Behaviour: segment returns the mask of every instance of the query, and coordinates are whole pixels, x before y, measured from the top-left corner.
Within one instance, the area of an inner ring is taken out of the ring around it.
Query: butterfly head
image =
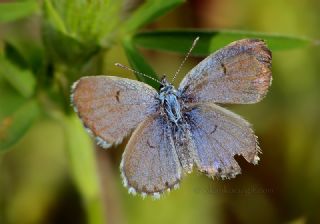
[[[175,94],[176,92],[176,90],[174,86],[166,79],[166,75],[164,75],[161,80],[160,93],[161,94],[166,95],[171,94]]]
[[[167,79],[165,74],[164,74],[161,79],[161,87],[160,88],[164,87],[165,86],[170,84]]]

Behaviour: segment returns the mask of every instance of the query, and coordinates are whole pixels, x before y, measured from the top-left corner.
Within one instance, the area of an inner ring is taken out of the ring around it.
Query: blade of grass
[[[135,30],[146,24],[151,22],[175,7],[184,2],[186,0],[168,0],[164,1],[160,0],[148,0],[134,12],[128,20],[125,25],[125,30],[129,31],[130,32]]]
[[[245,38],[256,38],[265,40],[271,50],[286,50],[304,47],[311,45],[312,41],[305,38],[281,35],[242,31],[228,30],[215,30],[211,31],[197,30],[164,30],[160,31],[144,32],[136,34],[133,38],[133,42],[138,46],[149,49],[168,51],[185,54],[191,46],[193,40],[199,35],[200,39],[192,54],[200,56],[205,56],[226,45],[233,41]]]
[[[129,38],[125,38],[123,42],[123,47],[124,47],[127,58],[132,68],[137,71],[145,74],[152,77],[153,78],[158,80],[158,78],[156,74],[152,68],[146,61],[144,58],[133,45],[131,39]],[[141,75],[135,74],[138,80],[146,83],[150,85],[156,89],[159,89],[160,85],[159,83],[153,80]]]
[[[48,23],[61,33],[66,34],[67,32],[65,25],[62,19],[59,14],[53,6],[51,1],[49,0],[44,0],[43,7],[44,5],[44,13],[46,21],[46,23]]]

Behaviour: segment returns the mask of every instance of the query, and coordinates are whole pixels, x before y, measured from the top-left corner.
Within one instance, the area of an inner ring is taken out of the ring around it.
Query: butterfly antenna
[[[196,45],[199,39],[199,37],[196,37],[196,38],[193,42],[191,47],[184,59],[180,65],[178,69],[174,75],[172,82],[174,81],[181,69],[184,64],[188,58],[190,54]]]
[[[141,75],[150,79],[160,84],[162,84],[160,81],[152,77],[145,74],[132,69],[126,66],[119,63],[115,63],[115,66],[128,70],[135,73],[139,75]]]

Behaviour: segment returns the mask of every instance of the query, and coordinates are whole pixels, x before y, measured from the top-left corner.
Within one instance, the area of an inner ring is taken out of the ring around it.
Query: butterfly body
[[[179,100],[180,95],[179,93],[172,84],[168,83],[165,77],[162,81],[162,86],[160,89],[158,99],[159,99],[162,110],[166,115],[170,121],[178,127],[179,127],[179,122],[180,122],[182,118],[181,107]]]
[[[188,141],[190,141],[190,138],[187,134],[190,128],[186,119],[187,118],[185,113],[187,110],[187,108],[182,97],[181,91],[176,89],[175,87],[164,78],[162,80],[162,86],[160,89],[159,93],[160,107],[159,111],[161,111],[160,116],[162,116],[164,121],[164,126],[167,126],[170,131],[174,143],[175,153],[179,160],[180,165],[185,172],[190,173],[192,170],[194,163],[191,150],[188,146]]]
[[[235,155],[242,155],[249,163],[258,164],[260,149],[257,143],[257,139],[249,123],[241,117],[219,106],[224,103],[231,104],[249,104],[258,102],[266,95],[268,88],[271,84],[271,53],[262,40],[244,39],[232,43],[209,56],[192,69],[184,78],[177,89],[165,79],[162,80],[162,86],[159,92],[144,83],[133,80],[111,76],[96,76],[84,77],[74,84],[71,98],[75,109],[85,126],[96,138],[99,145],[103,147],[108,147],[120,143],[123,138],[132,133],[123,155],[120,167],[123,182],[132,194],[139,193],[143,196],[151,195],[157,198],[164,192],[176,188],[184,175],[191,172],[195,166],[200,172],[210,177],[227,178],[233,178],[241,172],[240,166],[235,159]]]

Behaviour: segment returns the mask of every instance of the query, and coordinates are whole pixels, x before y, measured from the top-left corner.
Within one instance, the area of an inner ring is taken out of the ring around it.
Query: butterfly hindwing
[[[266,46],[264,41],[252,39],[244,39],[232,43],[209,56],[202,61],[187,74],[181,83],[179,89],[183,94],[187,101],[194,103],[208,102],[215,103],[231,103],[242,104],[255,103],[261,100],[266,94],[271,82],[271,53]]]
[[[259,151],[259,148],[256,141],[256,137],[253,132],[249,123],[239,116],[214,104],[199,104],[194,106],[189,112],[186,112],[187,121],[190,127],[191,136],[193,144],[190,150],[193,150],[195,156],[194,160],[199,170],[211,176],[218,176],[224,178],[228,178],[233,177],[241,172],[240,168],[237,162],[234,158],[235,155],[242,155],[249,163],[257,163],[259,159],[258,155]]]
[[[72,103],[79,116],[82,120],[87,130],[95,136],[97,141],[101,146],[106,148],[111,146],[113,144],[117,144],[144,120],[149,115],[154,113],[157,109],[158,102],[155,98],[157,92],[151,87],[141,82],[127,79],[110,76],[91,76],[81,78],[74,86],[72,91]]]
[[[120,165],[124,184],[129,188],[129,192],[133,193],[137,192],[143,195],[153,195],[156,197],[165,191],[176,187],[181,179],[181,167],[177,156],[175,150],[172,134],[166,120],[160,115],[155,116],[151,116],[141,123],[133,133],[127,145]]]

